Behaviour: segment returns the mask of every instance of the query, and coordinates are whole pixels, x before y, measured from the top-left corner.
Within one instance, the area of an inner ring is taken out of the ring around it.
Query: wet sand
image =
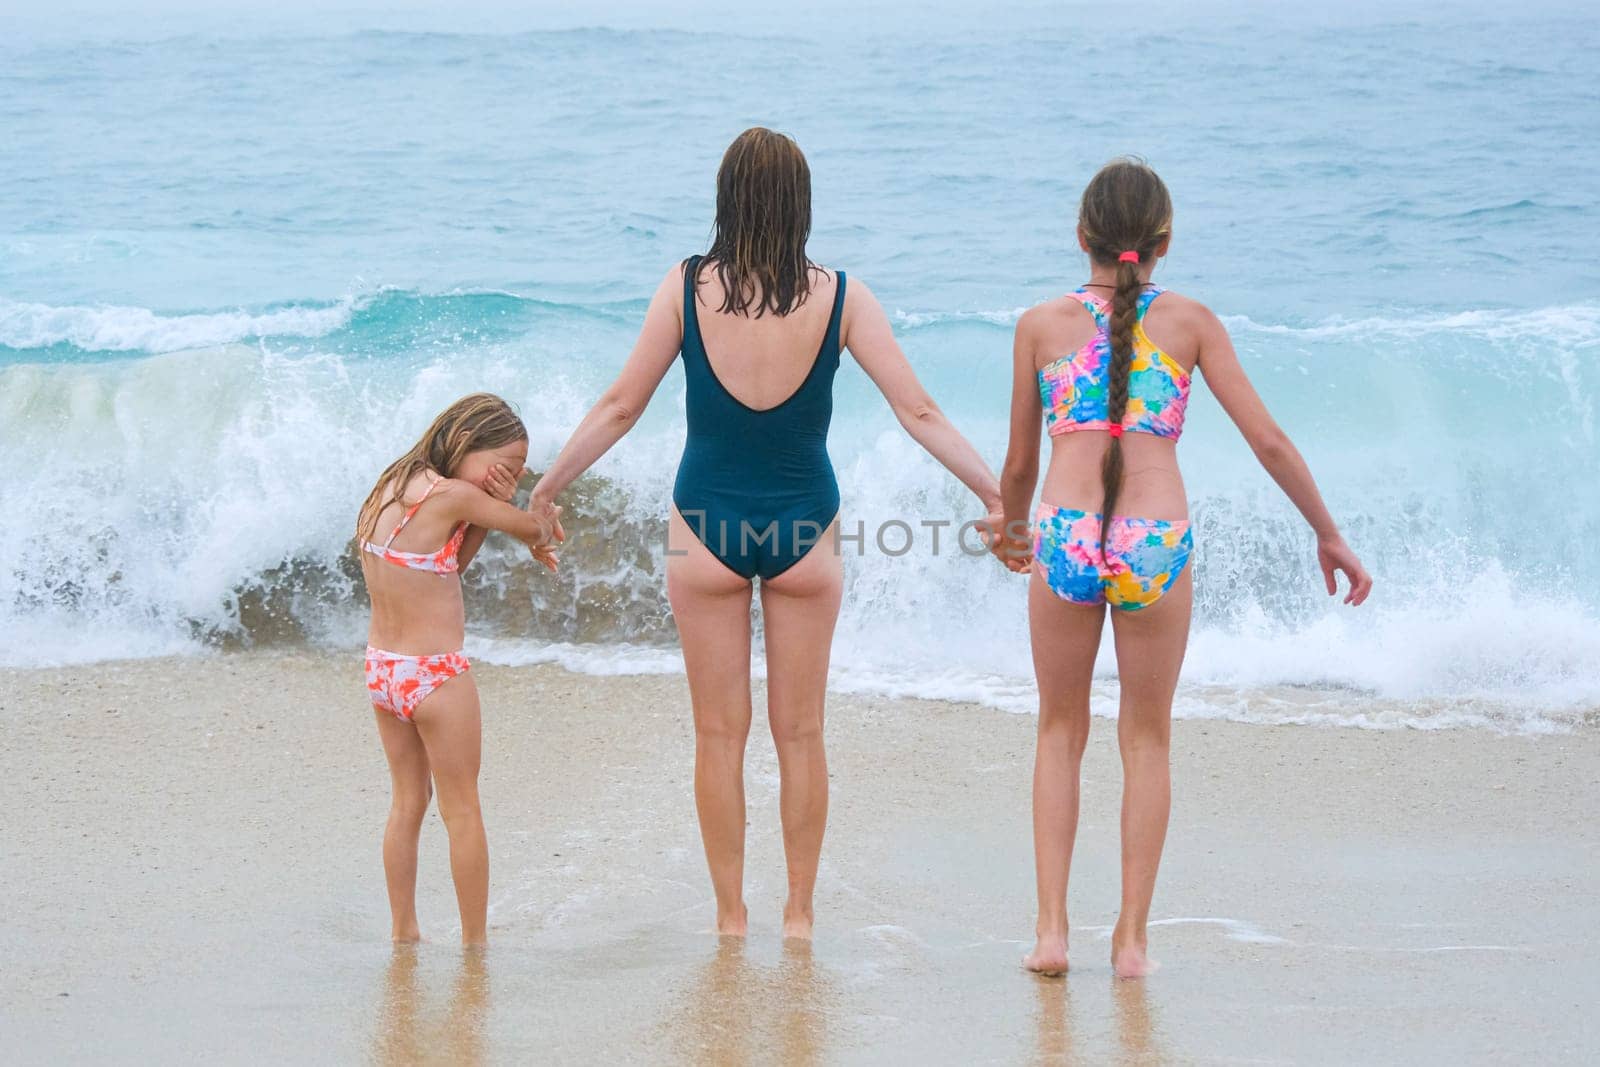
[[[774,754],[759,711],[749,753],[748,943],[717,942],[690,792],[692,737],[682,677],[583,677],[552,668],[474,667],[485,700],[484,802],[492,855],[490,949],[481,957],[459,949],[442,826],[433,814],[424,831],[418,910],[429,944],[392,950],[379,854],[388,783],[355,656],[245,654],[0,673],[0,759],[10,809],[0,821],[0,1062],[21,1063],[204,1060],[240,1062],[752,1062],[1411,1063],[1586,1062],[1600,1045],[1593,1005],[1600,996],[1600,730],[1531,739],[1474,731],[1416,732],[1178,722],[1174,734],[1174,812],[1150,942],[1164,969],[1147,982],[1115,982],[1107,957],[1116,904],[1119,777],[1113,723],[1098,720],[1087,758],[1073,894],[1073,973],[1039,980],[1018,968],[1034,918],[1028,804],[1034,720],[971,705],[835,696],[828,726],[833,805],[819,888],[815,947],[783,946],[777,932],[784,887]]]

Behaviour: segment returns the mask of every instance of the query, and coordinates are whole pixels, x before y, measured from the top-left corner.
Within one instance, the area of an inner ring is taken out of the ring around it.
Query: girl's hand
[[[490,469],[481,488],[491,496],[508,503],[514,498],[520,475],[515,475],[503,464],[497,462]],[[529,473],[525,467],[522,474]]]
[[[534,559],[554,572],[557,568],[557,558],[553,547],[566,539],[560,518],[563,509],[549,501],[538,498],[531,498],[527,510],[543,523],[547,531],[546,537],[539,541],[531,541],[527,544]]]
[[[1343,603],[1354,606],[1362,604],[1370,593],[1372,580],[1353,551],[1338,535],[1319,538],[1317,549],[1318,562],[1324,575],[1327,591],[1331,595],[1338,593],[1335,572],[1341,571],[1345,574],[1350,587]]]
[[[990,552],[1009,570],[1015,573],[1026,573],[1031,564],[1031,543],[1014,536],[1007,528],[1003,510],[996,507],[978,524],[978,528]]]

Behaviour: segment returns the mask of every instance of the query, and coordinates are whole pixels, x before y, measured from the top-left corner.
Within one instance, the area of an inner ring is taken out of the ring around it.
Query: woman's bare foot
[[[1058,976],[1066,973],[1069,968],[1067,945],[1067,938],[1065,934],[1039,935],[1034,950],[1024,957],[1022,963],[1026,969],[1044,976]]]
[[[805,940],[809,941],[812,937],[813,923],[813,914],[809,908],[803,910],[786,904],[784,913],[783,926],[783,937],[787,940]]]
[[[1114,933],[1111,960],[1115,977],[1127,979],[1142,978],[1155,973],[1161,965],[1148,957],[1146,944],[1143,938],[1136,940],[1131,937],[1125,937]]]
[[[748,918],[747,907],[741,902],[736,911],[725,915],[719,913],[717,920],[717,933],[721,936],[730,936],[743,937],[747,935]]]
[[[414,918],[409,926],[393,927],[391,937],[392,942],[396,944],[412,944],[421,943],[424,939]]]

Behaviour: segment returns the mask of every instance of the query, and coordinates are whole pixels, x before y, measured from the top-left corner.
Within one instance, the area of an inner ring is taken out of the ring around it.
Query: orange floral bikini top
[[[406,511],[382,546],[366,540],[361,540],[361,548],[393,564],[410,569],[437,573],[442,577],[459,571],[458,555],[467,527],[466,523],[459,523],[442,548],[432,553],[415,553],[396,550],[390,547],[394,539],[406,526],[431,493],[443,479],[435,477],[420,499]]]

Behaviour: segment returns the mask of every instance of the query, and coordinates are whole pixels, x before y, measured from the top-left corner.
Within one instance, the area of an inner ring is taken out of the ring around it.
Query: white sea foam
[[[1309,338],[1304,348],[1323,365],[1316,380],[1289,372],[1263,386],[1298,427],[1330,503],[1379,579],[1371,602],[1353,610],[1321,595],[1309,535],[1208,401],[1197,398],[1183,452],[1198,535],[1196,623],[1175,712],[1180,717],[1391,728],[1472,726],[1515,731],[1559,731],[1595,720],[1600,704],[1600,624],[1593,601],[1595,500],[1571,493],[1562,470],[1582,468],[1596,450],[1582,417],[1595,406],[1583,335],[1559,308],[1523,331],[1487,338],[1472,319],[1407,364],[1408,417],[1366,432],[1327,400],[1382,356],[1346,338]],[[76,662],[283,639],[349,646],[360,642],[360,605],[345,562],[355,507],[375,476],[449,398],[479,387],[513,399],[529,419],[532,467],[548,463],[610,372],[583,355],[620,326],[584,319],[565,333],[374,358],[280,352],[274,343],[230,344],[130,360],[0,366],[0,446],[16,463],[0,509],[0,663]],[[845,546],[846,595],[834,653],[833,685],[846,692],[968,701],[1026,714],[1035,709],[1023,580],[954,548],[954,526],[977,515],[973,499],[903,434],[866,382],[844,379],[831,443],[848,522],[862,524],[867,543]],[[561,585],[531,576],[515,551],[491,540],[474,594],[471,654],[493,663],[549,662],[597,675],[679,671],[662,586],[660,546],[646,542],[601,561],[567,552]],[[681,380],[671,377],[637,429],[595,467],[606,486],[589,505],[627,537],[646,537],[664,511],[683,438]],[[1533,469],[1520,470],[1492,415],[1534,409],[1564,425]],[[937,366],[926,380],[986,454],[1004,449],[1004,415],[939,378]],[[949,520],[937,555],[928,529],[917,526],[913,551],[895,557],[873,547],[873,530],[892,521]],[[1095,714],[1116,714],[1115,652],[1103,643],[1092,704]],[[1541,373],[1489,378],[1496,365],[1532,349],[1544,351]],[[1462,389],[1461,360],[1480,363],[1488,399]],[[1292,369],[1295,358],[1255,353],[1265,375]],[[1424,403],[1450,380],[1458,385],[1445,407]],[[1520,505],[1508,507],[1510,484],[1521,484]]]
[[[53,306],[0,299],[0,348],[39,349],[64,344],[89,352],[139,352],[162,353],[222,345],[263,337],[321,337],[348,324],[357,301],[352,296],[327,305],[288,307],[257,312],[233,311],[163,315],[142,307],[100,306]]]

